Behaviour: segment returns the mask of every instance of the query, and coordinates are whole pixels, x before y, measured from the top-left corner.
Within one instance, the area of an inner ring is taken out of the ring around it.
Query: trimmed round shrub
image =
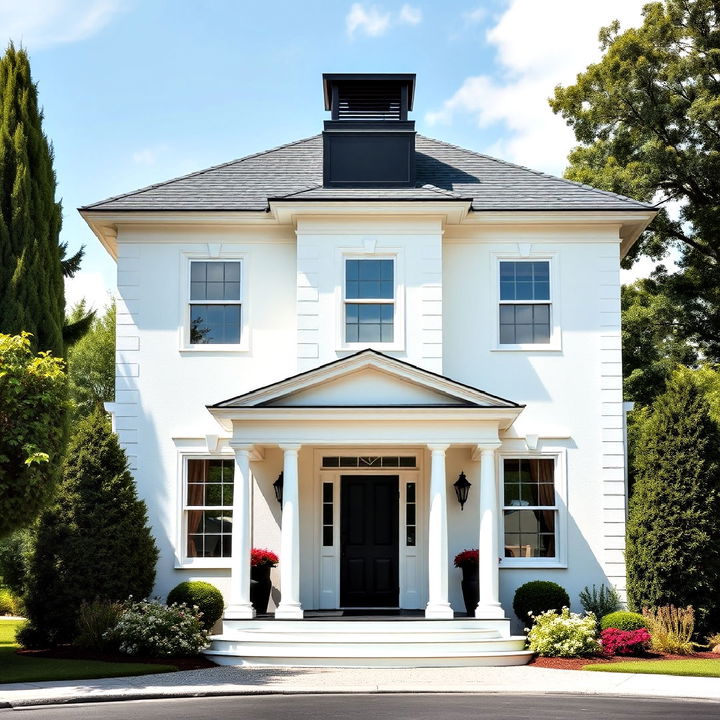
[[[167,599],[168,605],[183,603],[189,607],[197,606],[202,614],[201,621],[205,629],[210,630],[221,616],[224,608],[224,600],[221,592],[212,584],[201,581],[186,581],[179,584],[169,592]]]
[[[31,650],[45,649],[49,647],[49,643],[47,634],[30,624],[25,624],[16,631],[16,640],[23,648]]]
[[[108,639],[117,645],[121,652],[130,655],[156,657],[180,657],[196,655],[209,645],[208,631],[203,628],[199,612],[184,605],[174,605],[168,606],[155,601],[142,601],[127,604],[113,630],[108,635]]]
[[[616,611],[602,617],[600,625],[602,630],[609,628],[613,628],[625,631],[630,631],[647,628],[647,623],[642,614],[626,611]]]
[[[530,615],[536,617],[545,612],[551,610],[559,611],[564,607],[570,608],[570,599],[564,588],[554,582],[537,580],[528,582],[518,587],[514,595],[513,608],[518,619],[523,623],[532,622]]]

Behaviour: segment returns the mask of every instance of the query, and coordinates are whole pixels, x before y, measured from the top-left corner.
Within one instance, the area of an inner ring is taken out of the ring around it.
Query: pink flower
[[[627,655],[638,654],[646,651],[649,645],[650,639],[650,634],[645,628],[629,631],[622,630],[614,628],[607,628],[601,632],[600,641],[604,653],[608,655]]]

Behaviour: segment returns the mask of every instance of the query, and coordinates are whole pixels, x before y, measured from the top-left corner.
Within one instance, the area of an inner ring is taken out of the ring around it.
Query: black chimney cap
[[[331,102],[332,96],[331,85],[338,83],[353,82],[365,83],[363,82],[381,83],[386,82],[390,83],[407,84],[408,90],[408,110],[413,110],[414,93],[416,74],[412,73],[401,74],[387,73],[323,73],[323,86],[325,110],[331,110]]]

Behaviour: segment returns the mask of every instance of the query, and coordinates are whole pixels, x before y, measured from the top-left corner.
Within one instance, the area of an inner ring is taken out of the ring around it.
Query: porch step
[[[521,636],[510,636],[506,629],[509,624],[498,629],[479,626],[479,622],[470,619],[454,621],[352,621],[272,620],[225,621],[222,634],[211,638],[212,644],[206,654],[218,664],[313,667],[320,666],[347,667],[414,667],[491,666],[521,665],[527,663],[533,653],[524,650],[525,638]]]

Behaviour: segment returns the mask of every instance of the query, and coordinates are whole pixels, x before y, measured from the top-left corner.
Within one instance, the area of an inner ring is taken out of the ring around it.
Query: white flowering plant
[[[173,604],[169,606],[154,600],[136,602],[130,601],[126,604],[115,627],[105,635],[116,642],[120,651],[126,654],[155,657],[175,657],[196,655],[209,645],[209,632],[203,628],[201,621],[202,614],[197,606],[189,607],[184,604]]]
[[[569,657],[588,656],[600,652],[601,648],[596,636],[596,619],[593,613],[582,615],[575,613],[571,613],[567,607],[563,607],[560,613],[550,610],[541,614],[534,618],[534,624],[528,635],[528,643],[529,649],[542,656],[558,657]]]

